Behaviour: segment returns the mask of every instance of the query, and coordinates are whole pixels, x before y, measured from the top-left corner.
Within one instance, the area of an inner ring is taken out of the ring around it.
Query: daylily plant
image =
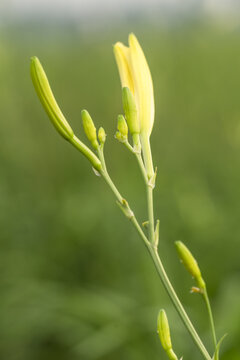
[[[211,356],[196,331],[176,293],[165,271],[158,252],[159,230],[159,220],[155,221],[153,207],[153,189],[155,185],[156,172],[154,170],[151,152],[150,139],[154,121],[154,98],[152,78],[143,50],[134,34],[129,34],[129,47],[117,42],[114,46],[114,52],[121,80],[124,115],[118,115],[117,130],[115,137],[136,157],[146,186],[148,219],[141,226],[125,198],[120,193],[113,182],[108,172],[104,157],[104,146],[106,139],[105,131],[102,126],[97,131],[91,116],[86,110],[82,110],[83,129],[92,147],[93,151],[80,140],[74,133],[59,107],[51,90],[47,77],[39,60],[35,56],[31,60],[31,72],[32,80],[38,96],[46,112],[57,131],[89,160],[96,175],[102,176],[116,197],[117,203],[124,214],[132,223],[146,247],[154,263],[159,276],[171,300],[182,320],[205,360],[219,360],[219,349],[222,339],[217,344],[214,322],[207,292],[206,282],[203,280],[200,269],[194,257],[182,242],[177,241],[176,246],[178,254],[185,267],[195,280],[197,287],[192,287],[192,292],[203,296],[207,306],[213,340],[214,352]],[[170,329],[165,311],[161,310],[158,317],[158,330],[161,343],[169,359],[174,360],[179,359],[173,350],[170,335]],[[128,140],[128,130],[132,137],[132,145]]]

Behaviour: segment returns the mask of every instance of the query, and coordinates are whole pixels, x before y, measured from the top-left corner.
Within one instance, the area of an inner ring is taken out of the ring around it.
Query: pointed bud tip
[[[30,59],[31,62],[38,61],[39,61],[38,57],[36,56],[32,56]]]
[[[134,33],[132,32],[131,32],[128,37],[129,43],[132,41],[137,41],[137,39]]]
[[[89,112],[85,109],[83,109],[82,111],[81,109],[81,114],[82,116],[86,116],[86,115],[90,116]]]

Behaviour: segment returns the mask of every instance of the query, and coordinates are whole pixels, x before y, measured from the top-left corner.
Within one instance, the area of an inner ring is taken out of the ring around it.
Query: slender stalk
[[[138,161],[139,167],[141,171],[144,181],[147,186],[148,183],[148,179],[144,165],[141,154],[137,153],[135,153],[137,161]]]
[[[211,360],[211,357],[205,347],[195,329],[193,325],[181,303],[168,277],[166,273],[158,253],[156,249],[151,244],[148,248],[150,254],[154,262],[156,268],[164,287],[166,290],[170,298],[182,320],[185,326],[204,357],[207,360]]]
[[[133,212],[131,217],[129,218],[132,223],[140,236],[144,242],[152,258],[158,273],[163,284],[169,296],[180,316],[187,329],[204,357],[207,360],[212,360],[189,318],[176,294],[174,289],[166,273],[160,258],[158,254],[157,250],[154,245],[154,227],[153,206],[152,187],[148,186],[147,185],[148,197],[149,223],[151,229],[150,234],[152,236],[149,241],[138,222]],[[113,192],[117,199],[119,203],[123,203],[124,198],[120,194],[110,177],[106,169],[103,152],[103,150],[99,148],[99,157],[101,161],[104,165],[101,174],[108,185]],[[129,209],[131,211],[130,206]]]
[[[102,169],[101,174],[108,185],[114,194],[117,199],[119,203],[122,203],[124,199],[116,187],[109,175],[107,171],[105,161],[103,152],[103,148],[99,148],[98,151],[99,157],[101,161],[103,166],[103,171]],[[133,215],[132,217],[131,215],[130,221],[132,222],[138,233],[146,245],[148,246],[149,242],[147,238],[137,220],[133,212],[129,206],[129,210],[131,210]]]
[[[111,189],[115,195],[120,204],[121,203],[122,203],[124,199],[119,192],[111,179],[109,175],[106,171],[104,171],[101,173],[104,179]],[[147,247],[149,246],[149,242],[134,214],[133,212],[131,213],[133,214],[130,219],[130,220]],[[131,211],[131,209],[129,206],[129,210]]]
[[[167,275],[160,258],[157,250],[154,243],[155,236],[154,235],[154,221],[153,198],[153,189],[148,182],[146,187],[147,195],[148,210],[149,226],[149,240],[151,245],[148,248],[149,251],[161,280],[171,300],[182,320],[185,326],[189,332],[193,339],[196,344],[206,360],[212,360],[194,327],[188,316],[177,295]]]
[[[153,202],[153,191],[152,187],[147,185],[146,189],[147,193],[147,199],[148,211],[149,229],[149,239],[152,244],[154,243],[154,219]]]
[[[107,172],[107,171],[104,155],[104,144],[101,144],[98,148],[97,153],[98,151],[99,158],[102,165],[104,171]]]
[[[158,273],[163,284],[169,296],[181,318],[183,322],[193,339],[196,344],[199,348],[206,360],[210,360],[211,358],[206,349],[195,329],[189,318],[178,297],[166,273],[156,248],[154,245],[154,241],[155,237],[154,232],[154,221],[153,198],[153,188],[149,184],[149,183],[144,165],[141,154],[136,154],[137,159],[146,185],[147,197],[148,209],[149,231],[149,240],[150,242],[148,248],[150,254],[153,260]]]
[[[217,341],[216,334],[212,311],[208,295],[207,290],[208,289],[204,289],[203,293],[203,297],[205,301],[206,304],[209,317],[211,329],[213,340],[214,346],[216,351]]]

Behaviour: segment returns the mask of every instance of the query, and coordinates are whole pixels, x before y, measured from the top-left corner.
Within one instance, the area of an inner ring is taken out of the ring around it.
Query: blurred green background
[[[156,118],[151,139],[154,162],[158,169],[157,186],[155,190],[155,214],[161,221],[159,250],[173,284],[208,348],[212,346],[206,312],[201,297],[188,293],[193,282],[179,262],[174,247],[174,240],[183,240],[197,257],[208,286],[216,323],[218,337],[228,333],[222,348],[222,360],[236,360],[240,358],[239,342],[240,324],[239,242],[240,234],[240,31],[222,26],[212,26],[206,22],[190,22],[166,28],[142,22],[96,31],[81,31],[75,26],[42,23],[4,27],[0,28],[0,239],[0,360],[7,360],[99,360],[121,360],[166,359],[156,333],[156,321],[158,310],[163,306],[168,312],[175,352],[187,359],[202,359],[169,301],[156,274],[150,258],[137,235],[116,206],[114,197],[102,180],[94,175],[87,161],[56,133],[46,116],[35,94],[29,75],[29,58],[36,54],[41,60],[60,106],[76,133],[86,142],[80,119],[81,109],[87,108],[98,127],[103,125],[108,135],[105,151],[110,173],[124,196],[128,199],[140,221],[146,220],[146,205],[144,187],[137,164],[125,148],[114,140],[117,114],[122,112],[120,85],[118,74],[112,52],[112,44],[119,40],[126,42],[128,32],[135,31],[147,57],[154,81],[156,108]]]

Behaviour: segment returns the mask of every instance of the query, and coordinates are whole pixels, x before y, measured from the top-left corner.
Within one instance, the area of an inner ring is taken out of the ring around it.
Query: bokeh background
[[[119,40],[126,42],[128,33],[132,31],[138,36],[149,62],[154,82],[156,105],[156,118],[151,139],[154,161],[158,169],[157,186],[155,190],[155,214],[161,220],[160,235],[160,253],[173,284],[207,345],[211,349],[211,342],[207,316],[202,299],[188,292],[193,282],[179,262],[174,247],[174,241],[180,239],[188,245],[198,259],[209,289],[218,335],[228,334],[222,346],[222,360],[240,360],[240,285],[239,280],[240,198],[240,9],[238,1],[217,0],[153,1],[80,1],[1,0],[0,7],[0,276],[0,360],[110,360],[166,359],[156,333],[156,321],[158,310],[163,307],[168,311],[175,351],[186,359],[202,359],[164,292],[148,254],[135,232],[120,212],[111,193],[102,180],[94,175],[87,161],[57,134],[47,118],[36,96],[29,75],[29,58],[36,54],[43,64],[61,108],[77,134],[86,142],[80,119],[80,110],[87,107],[98,127],[103,125],[107,133],[106,157],[109,170],[118,187],[133,207],[140,221],[146,220],[146,204],[143,183],[136,163],[126,149],[114,140],[117,114],[122,112],[120,84],[111,45]]]

